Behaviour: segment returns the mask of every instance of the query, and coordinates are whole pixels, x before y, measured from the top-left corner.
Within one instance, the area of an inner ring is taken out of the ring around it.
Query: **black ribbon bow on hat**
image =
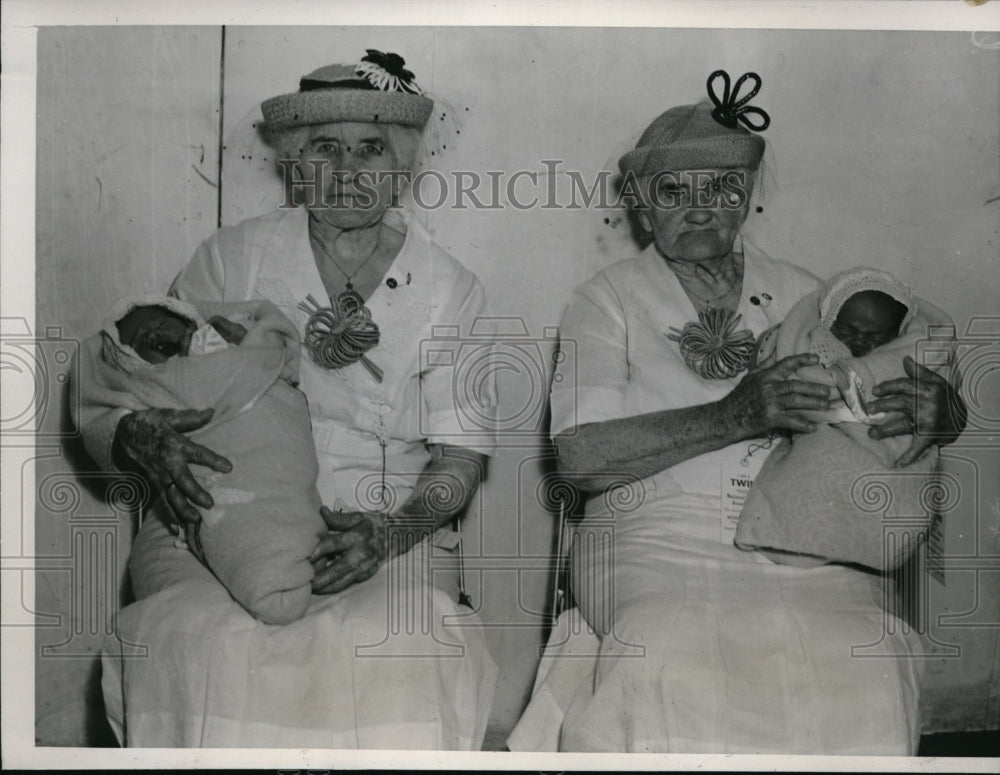
[[[403,91],[416,94],[422,93],[421,88],[414,82],[414,73],[404,68],[405,60],[397,54],[390,52],[383,52],[373,49],[366,49],[366,56],[362,57],[357,69],[358,74],[366,78],[378,89],[386,91]]]
[[[737,127],[737,122],[741,122],[750,129],[758,132],[766,130],[770,123],[770,117],[762,108],[746,105],[759,91],[762,83],[758,74],[751,72],[744,73],[736,82],[734,90],[730,91],[730,76],[723,70],[716,70],[709,77],[707,81],[708,94],[715,106],[711,113],[712,117],[721,124],[731,129]],[[724,90],[721,101],[715,91],[713,83],[720,75],[724,81]],[[748,79],[756,83],[745,97],[737,99],[741,88]],[[756,124],[747,117],[749,113],[760,117],[760,123]]]

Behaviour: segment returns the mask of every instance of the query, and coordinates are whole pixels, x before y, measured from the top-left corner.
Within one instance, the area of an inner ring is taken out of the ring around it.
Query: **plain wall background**
[[[546,197],[546,160],[563,162],[552,180],[561,201],[569,201],[568,170],[590,182],[630,147],[646,125],[667,106],[702,100],[707,73],[757,71],[765,84],[754,102],[772,114],[762,214],[752,213],[743,232],[771,254],[797,263],[824,277],[861,262],[887,268],[953,316],[961,335],[973,320],[986,337],[966,347],[967,399],[974,411],[970,431],[946,452],[960,489],[946,516],[946,552],[966,557],[965,568],[946,571],[948,585],[926,580],[922,594],[928,647],[942,656],[929,661],[925,701],[929,730],[1000,727],[1000,498],[996,441],[1000,386],[986,366],[996,364],[1000,114],[998,51],[978,47],[968,33],[933,33],[555,28],[45,28],[38,36],[37,331],[59,324],[65,338],[91,334],[119,295],[163,289],[214,227],[268,211],[281,200],[281,186],[253,129],[260,99],[297,89],[298,77],[325,63],[356,60],[368,47],[400,52],[421,85],[437,99],[424,166],[444,172],[536,171],[540,183],[518,188]],[[484,281],[495,313],[523,323],[527,336],[506,338],[506,353],[532,352],[537,363],[504,380],[507,417],[542,400],[552,337],[572,288],[604,266],[637,253],[620,212],[594,208],[462,210],[447,207],[418,213],[441,245]],[[528,696],[545,624],[554,518],[538,497],[548,488],[545,435],[522,425],[507,437],[468,523],[466,573],[502,673],[493,710],[493,735],[509,730]],[[36,518],[36,552],[60,560],[38,574],[35,611],[52,616],[38,633],[38,645],[68,643],[36,662],[37,736],[42,744],[83,744],[103,741],[95,658],[112,601],[87,598],[90,576],[74,573],[86,551],[88,515],[115,526],[113,576],[122,576],[129,523],[106,505],[77,441],[40,448],[36,481],[85,483],[72,504],[40,497]]]

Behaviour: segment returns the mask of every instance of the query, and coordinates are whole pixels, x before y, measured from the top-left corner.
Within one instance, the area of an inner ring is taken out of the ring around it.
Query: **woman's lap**
[[[477,748],[485,729],[496,671],[475,618],[455,605],[453,597],[431,585],[426,543],[384,567],[371,579],[332,596],[315,596],[304,618],[287,626],[265,625],[255,620],[230,598],[223,586],[187,563],[188,552],[173,547],[159,530],[148,529],[137,541],[137,551],[149,559],[153,545],[163,554],[176,551],[179,572],[167,573],[170,559],[162,559],[156,587],[138,575],[147,595],[119,614],[119,638],[149,647],[147,659],[120,659],[111,641],[105,651],[105,695],[112,722],[124,726],[126,742],[131,745],[196,746]],[[447,614],[468,616],[460,628],[442,620]]]
[[[908,754],[915,740],[916,680],[914,659],[889,659],[894,644],[909,656],[908,647],[898,638],[883,643],[866,655],[852,654],[851,648],[879,641],[879,623],[856,616],[837,615],[816,626],[816,618],[790,608],[777,607],[770,610],[721,610],[710,615],[698,610],[675,609],[660,631],[647,622],[637,627],[632,620],[618,621],[613,637],[604,637],[596,667],[596,692],[583,713],[564,729],[563,746],[568,750],[649,750],[673,752],[850,753]],[[614,719],[617,714],[628,718],[624,725]],[[605,745],[597,741],[604,735],[612,735]]]
[[[684,537],[671,532],[661,515],[648,518],[632,515],[620,524],[604,550],[576,555],[577,601],[585,617],[603,636],[593,696],[575,701],[564,722],[562,745],[567,750],[645,750],[691,752],[911,753],[916,740],[917,674],[914,640],[879,604],[879,582],[870,575],[836,565],[807,570],[774,565],[731,547],[689,541],[691,551],[683,551]]]

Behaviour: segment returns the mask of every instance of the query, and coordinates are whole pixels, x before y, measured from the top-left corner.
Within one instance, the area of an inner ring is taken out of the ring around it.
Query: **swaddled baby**
[[[189,436],[230,459],[234,466],[230,474],[208,473],[198,478],[214,499],[214,508],[202,511],[203,521],[187,529],[189,547],[249,612],[266,623],[284,624],[302,617],[310,601],[313,569],[308,559],[325,530],[316,483],[318,469],[305,396],[289,383],[297,376],[297,349],[287,340],[288,328],[279,325],[280,313],[260,314],[263,303],[198,305],[216,313],[205,323],[196,307],[170,298],[119,303],[103,331],[102,360],[106,368],[99,369],[100,390],[95,394],[108,405],[128,408],[215,409],[211,422]]]
[[[172,311],[167,307],[153,304],[134,307],[115,323],[121,343],[130,346],[142,360],[150,364],[165,363],[170,357],[207,354],[242,342],[248,331],[245,325],[215,314],[199,329],[193,320]],[[249,316],[243,315],[243,319],[250,323]]]
[[[869,412],[876,384],[906,376],[902,358],[917,355],[917,343],[934,335],[939,349],[955,337],[941,335],[951,324],[949,317],[926,301],[915,299],[907,286],[883,270],[861,267],[838,274],[819,291],[807,296],[795,305],[780,325],[764,333],[757,344],[756,366],[763,367],[794,353],[811,352],[819,356],[820,365],[801,368],[796,378],[830,385],[833,407],[827,412],[803,411],[808,418],[821,424],[814,433],[786,437],[770,453],[746,498],[735,537],[737,547],[762,550],[777,562],[804,565],[833,561],[860,563],[883,571],[903,562],[914,544],[898,534],[889,542],[885,538],[893,532],[892,517],[904,517],[911,538],[914,519],[929,526],[926,491],[938,464],[936,446],[908,467],[896,468],[894,463],[910,445],[910,435],[874,440],[868,434],[868,426],[892,420],[892,414]],[[886,487],[891,496],[880,510],[878,497],[872,487]]]

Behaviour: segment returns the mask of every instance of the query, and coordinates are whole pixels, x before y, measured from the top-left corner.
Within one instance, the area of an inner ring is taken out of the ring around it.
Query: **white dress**
[[[497,672],[475,613],[456,604],[454,570],[443,570],[441,560],[454,550],[453,534],[440,530],[433,540],[384,565],[375,576],[336,595],[314,596],[305,618],[286,626],[265,625],[249,616],[186,550],[173,548],[173,538],[157,518],[147,518],[132,551],[153,560],[132,569],[138,600],[119,614],[119,639],[109,640],[104,653],[103,687],[108,716],[121,742],[130,746],[183,746],[444,749],[479,749],[485,732]],[[468,420],[488,416],[496,400],[495,391],[468,392],[454,389],[456,348],[485,309],[485,295],[477,279],[437,247],[416,221],[406,224],[405,244],[367,303],[381,331],[381,342],[367,354],[385,373],[378,384],[360,363],[335,371],[322,370],[303,355],[300,386],[309,402],[320,472],[318,485],[324,504],[350,509],[390,510],[405,501],[429,457],[427,443],[451,443],[492,455],[493,433]],[[219,231],[200,247],[171,290],[182,299],[234,300],[270,299],[302,330],[308,315],[297,307],[307,295],[327,299],[309,244],[305,209],[281,210]],[[148,647],[148,657],[134,659],[135,648],[121,643]],[[90,439],[91,449],[106,449],[107,440]]]
[[[808,569],[775,564],[759,553],[737,550],[732,541],[742,497],[768,451],[760,439],[704,454],[643,480],[631,482],[590,500],[571,538],[572,591],[578,607],[565,612],[554,629],[541,662],[531,702],[508,741],[511,750],[539,750],[722,753],[914,754],[918,739],[917,642],[883,606],[887,580],[845,566],[829,565]],[[668,331],[696,318],[695,310],[670,269],[651,245],[638,259],[616,263],[577,289],[562,320],[561,340],[568,343],[551,396],[553,437],[577,425],[716,401],[732,390],[737,379],[703,380],[685,366],[676,343],[665,338]],[[798,267],[769,258],[745,240],[740,243],[745,263],[740,325],[758,334],[778,322],[801,296],[818,288],[818,280]]]

